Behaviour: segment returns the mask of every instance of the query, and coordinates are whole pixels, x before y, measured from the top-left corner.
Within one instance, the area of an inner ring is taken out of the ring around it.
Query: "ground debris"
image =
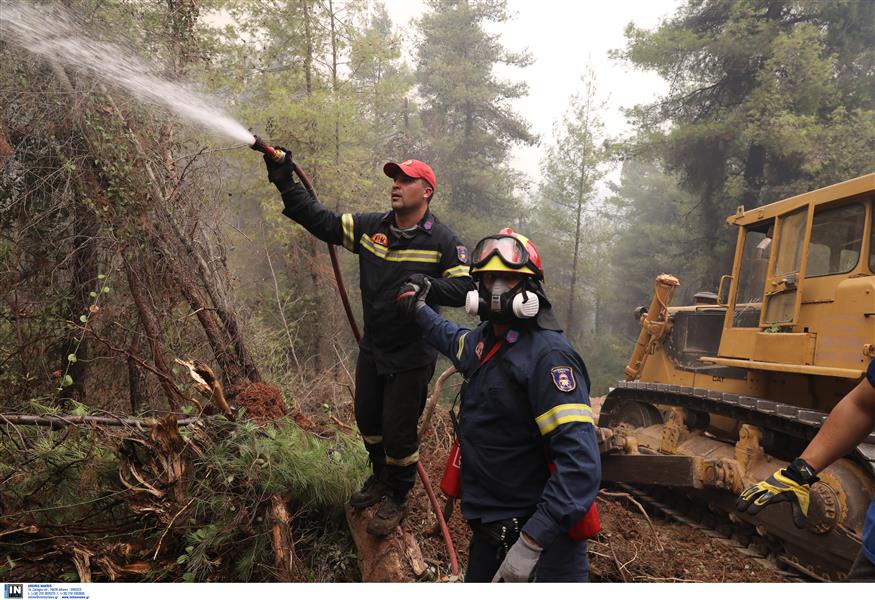
[[[603,532],[588,543],[592,581],[667,582],[784,582],[780,575],[707,536],[703,531],[685,525],[668,521],[652,516],[652,523],[664,550],[658,547],[646,519],[636,507],[625,503],[623,499],[601,497],[598,502]]]
[[[54,429],[24,427],[0,429],[0,515],[0,541],[6,561],[0,565],[0,579],[36,581],[312,581],[315,577],[311,565],[327,530],[342,530],[342,507],[362,473],[366,458],[357,437],[338,435],[316,436],[301,429],[290,416],[273,419],[265,424],[216,417],[179,427],[175,416],[167,416],[146,427],[141,423],[120,428],[83,424]]]

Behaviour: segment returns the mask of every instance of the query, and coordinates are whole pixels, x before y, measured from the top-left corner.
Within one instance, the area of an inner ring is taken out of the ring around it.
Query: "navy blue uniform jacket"
[[[565,534],[590,508],[599,489],[601,465],[588,394],[589,379],[583,361],[561,333],[542,329],[530,322],[506,332],[504,344],[491,359],[481,366],[481,361],[497,341],[487,322],[472,330],[446,320],[426,306],[415,314],[424,339],[449,358],[468,382],[461,398],[460,429],[462,485],[461,508],[466,520],[480,519],[485,523],[515,517],[531,516],[522,530],[544,547],[550,546],[557,536]],[[551,476],[548,471],[548,456],[556,468]]]
[[[342,246],[359,255],[360,286],[362,298],[364,327],[361,348],[371,352],[380,374],[393,373],[421,367],[434,363],[437,357],[434,349],[422,343],[420,332],[414,321],[397,310],[395,301],[400,287],[411,274],[419,273],[432,277],[432,286],[428,298],[429,305],[463,306],[467,291],[474,288],[469,273],[467,250],[456,235],[428,211],[420,222],[412,238],[397,237],[389,230],[394,218],[393,212],[377,213],[337,214],[321,204],[299,183],[282,195],[284,206],[283,214],[304,226],[308,231],[323,241]]]

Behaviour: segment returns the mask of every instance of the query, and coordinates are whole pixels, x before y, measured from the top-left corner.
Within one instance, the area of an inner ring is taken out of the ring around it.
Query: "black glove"
[[[293,175],[292,156],[291,152],[285,148],[277,146],[276,149],[281,150],[285,153],[284,158],[278,162],[266,154],[263,157],[266,165],[268,176],[268,180],[274,184],[281,193],[289,191],[294,184]]]
[[[770,477],[751,486],[742,492],[736,502],[736,509],[740,512],[746,512],[755,515],[766,506],[786,501],[791,505],[794,524],[800,529],[806,526],[810,497],[810,486],[819,480],[811,466],[801,458],[797,458],[787,467],[777,471]]]
[[[400,288],[396,300],[397,305],[402,312],[407,315],[413,315],[420,306],[424,305],[431,286],[431,281],[429,277],[421,274],[414,274],[406,279],[405,283]]]

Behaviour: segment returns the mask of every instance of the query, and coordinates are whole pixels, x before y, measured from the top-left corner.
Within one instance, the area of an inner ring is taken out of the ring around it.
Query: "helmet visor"
[[[497,236],[483,239],[476,247],[472,256],[472,266],[479,267],[483,265],[493,256],[498,256],[508,266],[514,268],[519,268],[525,266],[528,261],[528,254],[520,241],[513,237],[509,236]]]

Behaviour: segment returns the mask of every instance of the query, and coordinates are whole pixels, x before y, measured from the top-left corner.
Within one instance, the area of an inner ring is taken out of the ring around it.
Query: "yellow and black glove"
[[[776,471],[772,476],[751,486],[742,492],[736,502],[736,509],[740,512],[745,512],[754,515],[768,505],[788,501],[791,505],[794,524],[799,528],[805,528],[807,519],[810,496],[810,486],[819,480],[814,470],[807,462],[800,458],[796,458],[787,468]]]

